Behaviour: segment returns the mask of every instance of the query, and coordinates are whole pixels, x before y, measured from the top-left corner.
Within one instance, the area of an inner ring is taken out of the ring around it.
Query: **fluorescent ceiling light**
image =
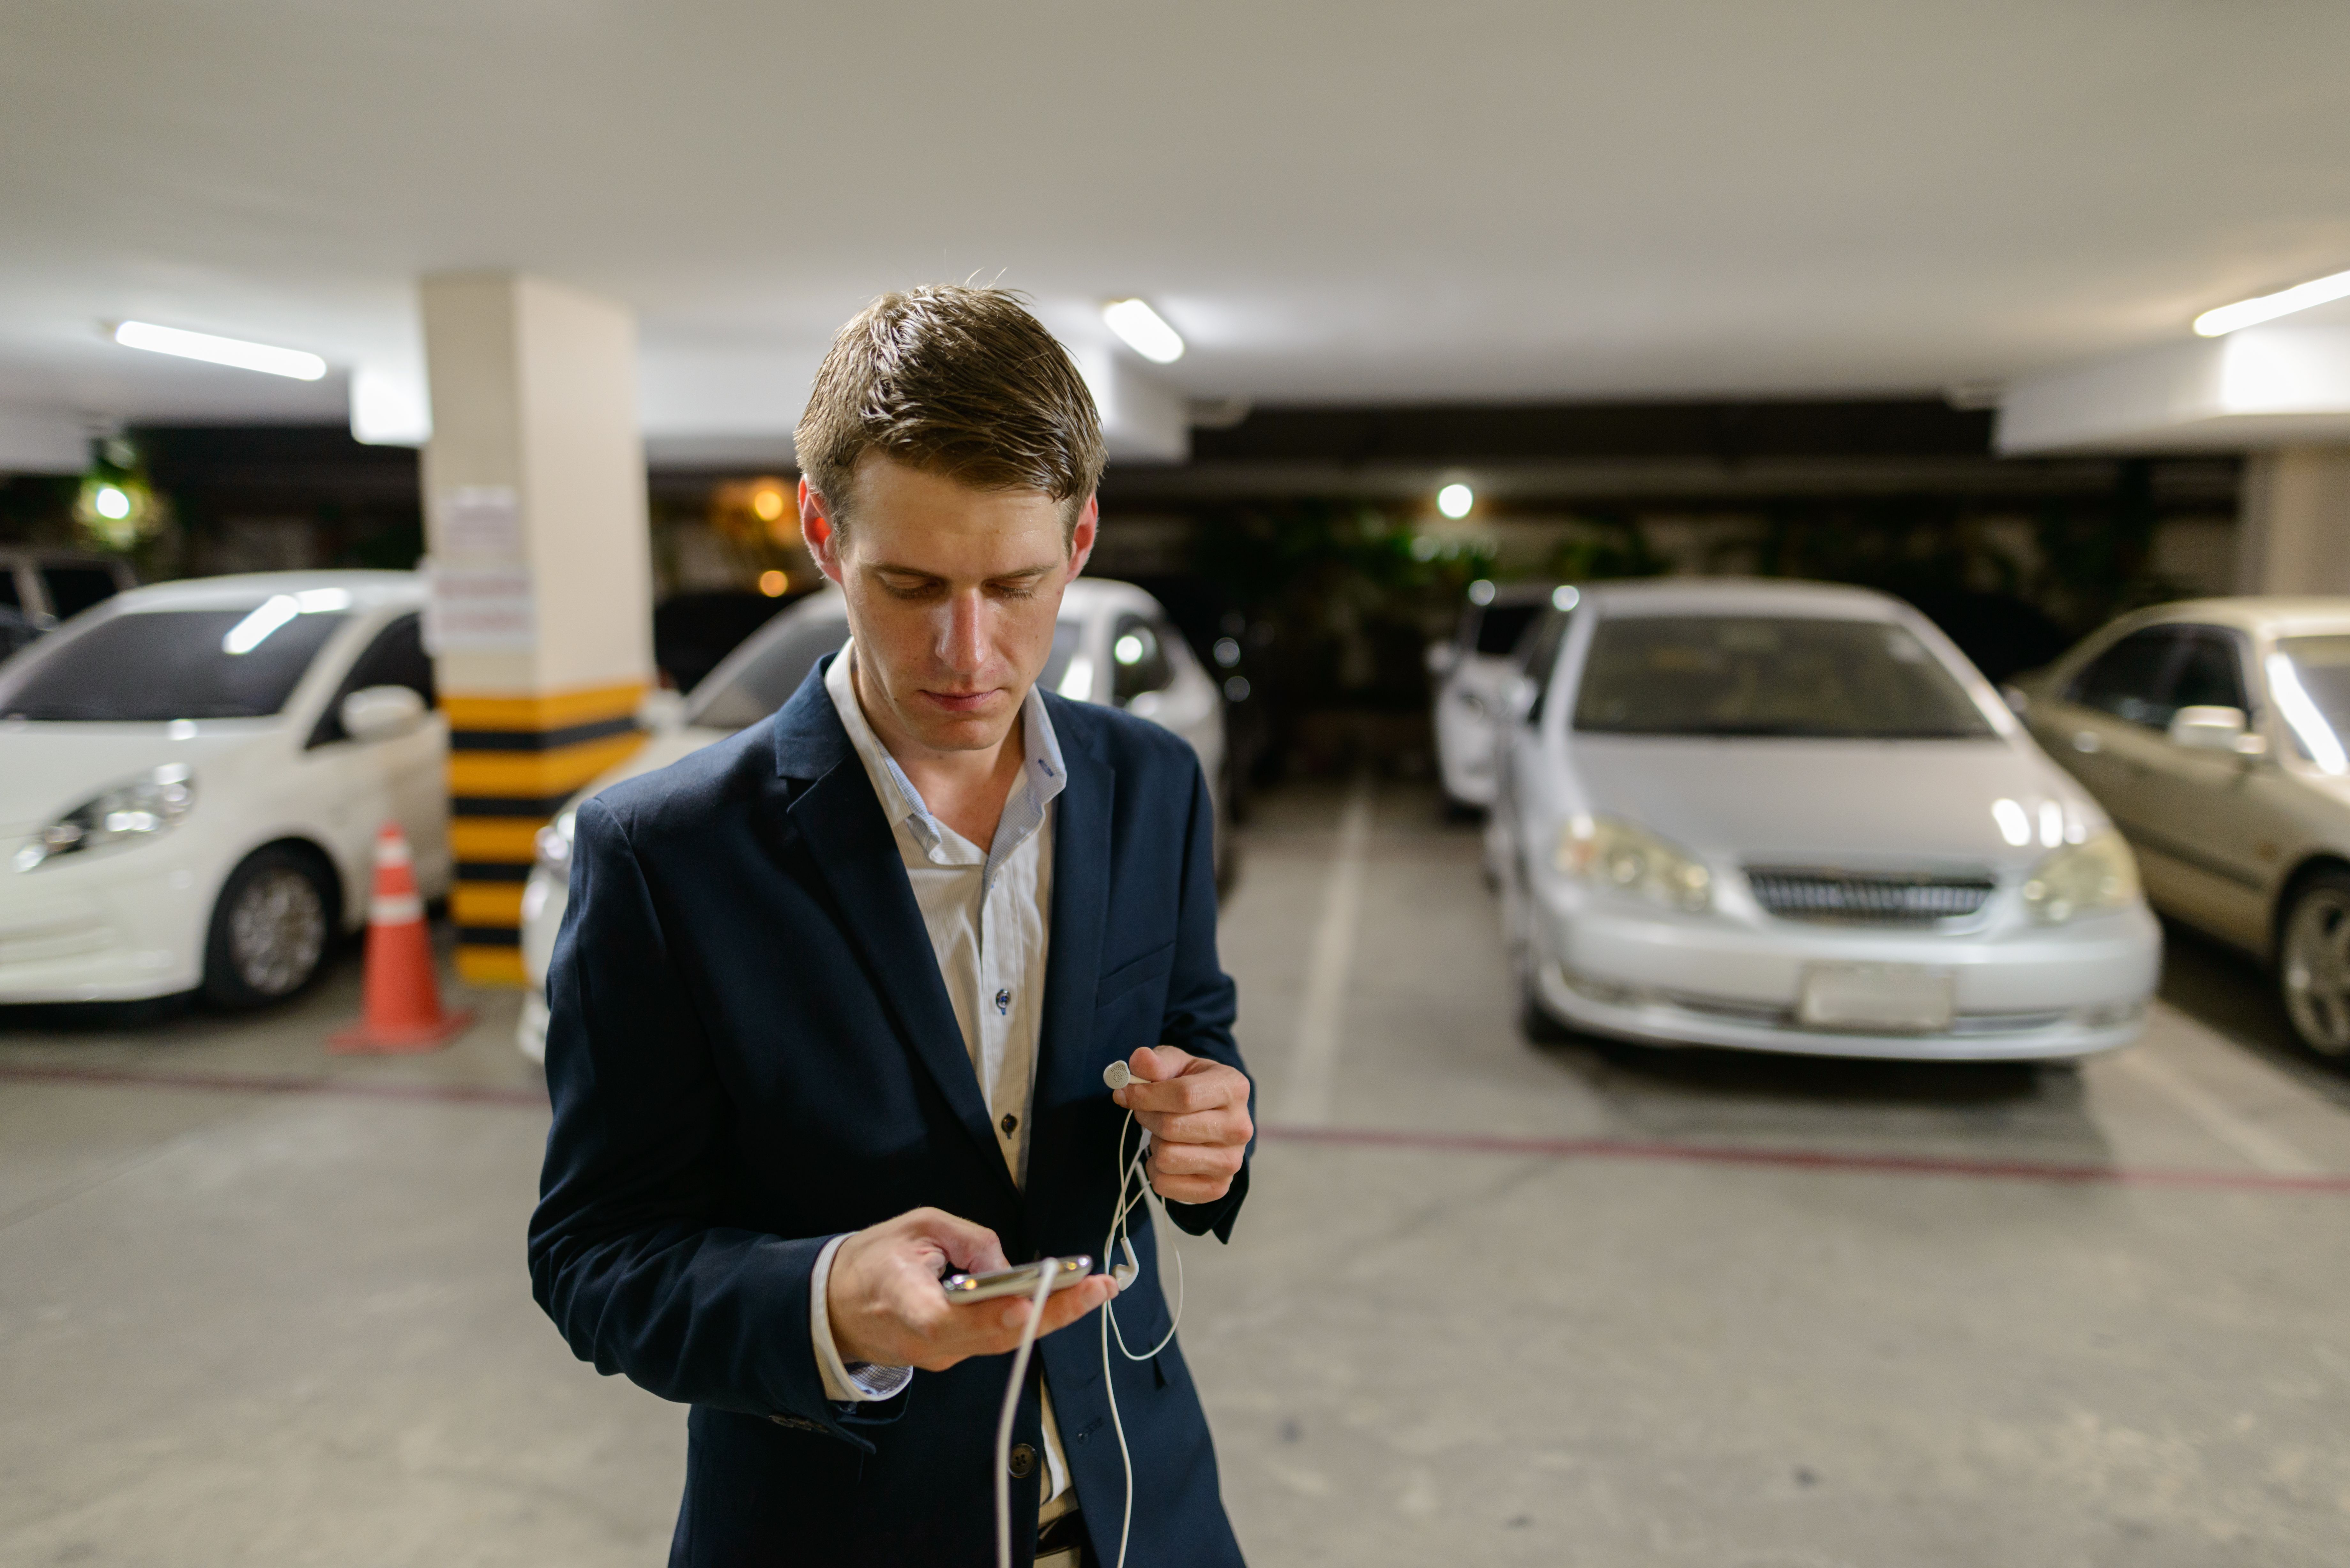
[[[2257,296],[2205,312],[2195,318],[2192,328],[2200,336],[2216,337],[2330,302],[2350,296],[2350,271],[2344,271],[2269,295]]]
[[[328,367],[324,359],[315,354],[134,321],[124,321],[117,326],[112,336],[118,344],[146,350],[310,381],[323,378]]]
[[[1117,335],[1139,355],[1156,363],[1166,364],[1180,358],[1186,349],[1182,337],[1145,301],[1139,298],[1126,298],[1110,302],[1103,307],[1103,318]]]

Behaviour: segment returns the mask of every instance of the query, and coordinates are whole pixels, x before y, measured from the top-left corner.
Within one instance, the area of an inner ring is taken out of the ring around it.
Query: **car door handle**
[[[2072,738],[2072,745],[2076,752],[2084,753],[2095,753],[2101,750],[2101,739],[2095,731],[2084,729],[2076,732]]]

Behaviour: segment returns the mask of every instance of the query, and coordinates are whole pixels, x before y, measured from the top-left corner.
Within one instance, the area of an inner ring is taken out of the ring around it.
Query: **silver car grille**
[[[1814,868],[1747,867],[1746,877],[1757,901],[1768,913],[1783,918],[1831,920],[1910,923],[1961,919],[1977,914],[1995,890],[1996,883],[1988,875],[1854,872]]]

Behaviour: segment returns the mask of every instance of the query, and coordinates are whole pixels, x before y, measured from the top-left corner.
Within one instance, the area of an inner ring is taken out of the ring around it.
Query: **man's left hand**
[[[1127,1063],[1135,1081],[1112,1094],[1117,1104],[1130,1109],[1154,1139],[1146,1171],[1151,1186],[1163,1200],[1194,1204],[1212,1202],[1227,1195],[1254,1130],[1249,1112],[1250,1080],[1234,1067],[1167,1045],[1136,1050]]]

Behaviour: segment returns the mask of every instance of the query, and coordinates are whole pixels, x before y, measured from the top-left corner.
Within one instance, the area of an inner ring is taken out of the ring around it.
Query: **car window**
[[[343,700],[353,692],[372,687],[400,686],[415,691],[429,709],[437,706],[433,666],[422,645],[420,615],[411,614],[397,618],[385,628],[359,657],[323,714],[306,745],[315,747],[348,738],[340,713]]]
[[[2329,774],[2350,772],[2350,635],[2286,637],[2279,639],[2266,664],[2270,694],[2300,753]]]
[[[1551,683],[1556,671],[1560,649],[1572,621],[1572,612],[1559,612],[1542,606],[1543,618],[1532,631],[1521,637],[1521,671],[1534,681],[1534,694],[1524,721],[1529,724],[1538,723],[1543,717]]]
[[[843,647],[849,636],[846,620],[837,615],[824,613],[799,615],[789,611],[752,636],[696,687],[684,711],[687,724],[735,731],[764,720],[788,701],[822,657]]]
[[[2175,628],[2162,626],[2133,632],[2097,656],[2074,677],[2065,694],[2070,701],[2150,728],[2166,729],[2177,705],[2169,696],[2184,646]]]
[[[1161,691],[1173,683],[1175,671],[1166,647],[1172,635],[1160,622],[1132,613],[1120,615],[1114,625],[1111,640],[1112,701],[1121,709],[1143,694]]]
[[[1494,604],[1484,608],[1477,623],[1474,643],[1475,653],[1482,656],[1506,657],[1516,650],[1521,639],[1546,607],[1543,602],[1538,601],[1523,604]]]
[[[2219,628],[2178,628],[2178,637],[2184,647],[2168,697],[2175,709],[2194,706],[2224,706],[2250,711],[2235,637]]]
[[[1995,732],[1955,675],[1908,628],[1887,621],[1813,618],[1738,616],[1672,616],[1603,619],[1586,658],[1574,718],[1577,731],[1629,734],[1886,739],[1952,739],[1988,736]]]
[[[0,607],[21,609],[23,605],[14,566],[0,560]]]
[[[1068,618],[1056,623],[1053,646],[1045,667],[1036,683],[1039,687],[1075,701],[1093,701],[1094,676],[1090,659],[1077,659],[1084,641],[1085,622]]]
[[[84,566],[45,566],[39,570],[53,614],[62,621],[113,596],[119,589],[114,574],[103,567]]]
[[[28,657],[25,669],[0,675],[0,716],[51,721],[132,722],[266,716],[279,712],[323,645],[348,617],[339,612],[299,613],[286,595],[252,610],[154,611],[117,616],[76,634],[60,634]]]

